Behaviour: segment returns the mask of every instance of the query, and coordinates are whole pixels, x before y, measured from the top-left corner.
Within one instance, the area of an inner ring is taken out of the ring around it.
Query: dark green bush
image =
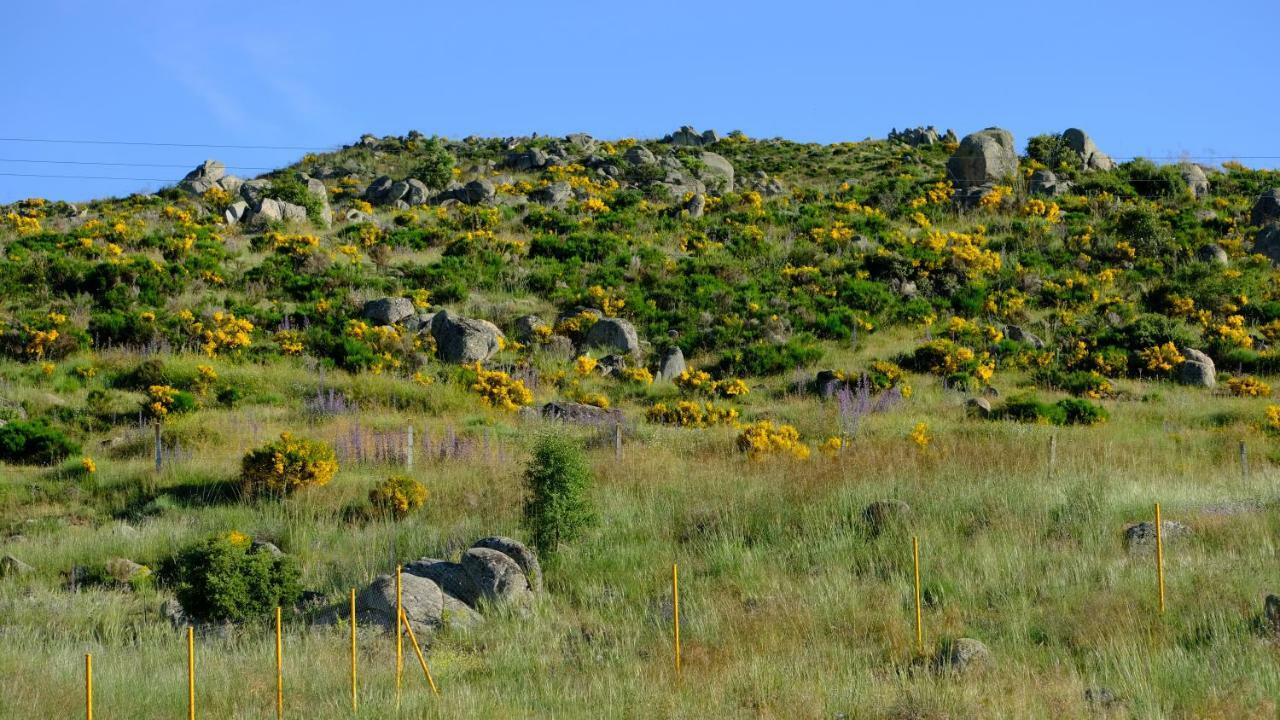
[[[1011,396],[1005,403],[992,414],[992,418],[1005,419],[1029,423],[1061,425],[1093,425],[1105,421],[1108,415],[1105,409],[1086,400],[1075,398],[1067,398],[1054,403],[1046,403],[1029,394]]]
[[[278,606],[289,606],[301,595],[300,571],[293,557],[272,553],[268,547],[255,545],[246,535],[234,532],[212,537],[183,549],[172,561],[167,571],[174,578],[176,595],[184,610],[197,619],[218,622],[241,622],[266,617]]]
[[[559,435],[543,435],[534,447],[534,455],[524,474],[524,483],[527,494],[524,507],[524,521],[539,552],[545,555],[554,554],[561,543],[572,542],[595,522],[596,517],[588,496],[591,479],[591,473],[582,450],[572,439]]]
[[[428,139],[416,141],[416,152],[421,158],[410,175],[420,180],[429,187],[435,189],[440,189],[446,186],[452,178],[452,171],[455,164],[455,158],[438,138],[433,137]]]
[[[31,465],[50,465],[80,451],[80,445],[70,439],[61,431],[38,420],[26,421],[18,420],[0,426],[0,461],[16,464]]]
[[[823,352],[811,336],[798,335],[781,344],[765,342],[756,343],[741,349],[728,352],[722,356],[715,369],[724,375],[775,375],[800,367],[810,365],[821,359]]]

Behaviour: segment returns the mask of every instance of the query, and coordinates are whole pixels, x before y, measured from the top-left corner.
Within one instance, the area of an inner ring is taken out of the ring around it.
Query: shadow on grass
[[[128,499],[123,508],[116,514],[117,518],[134,520],[162,515],[167,512],[200,507],[210,507],[235,504],[240,503],[244,498],[239,482],[234,479],[193,479],[186,482],[151,493],[138,492]]]

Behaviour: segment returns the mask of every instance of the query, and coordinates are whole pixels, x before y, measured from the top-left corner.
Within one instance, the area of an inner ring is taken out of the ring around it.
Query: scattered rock
[[[272,198],[263,198],[259,206],[251,215],[250,222],[256,225],[263,225],[274,222],[306,222],[308,213],[304,207]]]
[[[225,222],[229,225],[235,225],[241,221],[249,210],[249,204],[242,200],[233,203],[224,210],[223,215]]]
[[[177,185],[180,189],[193,194],[200,195],[215,187],[220,187],[219,183],[226,175],[226,168],[224,164],[216,160],[208,159],[188,173]]]
[[[1046,343],[1039,337],[1017,325],[1009,325],[1006,329],[1006,335],[1009,339],[1026,344],[1035,349],[1043,349]]]
[[[437,584],[425,578],[401,572],[401,603],[410,626],[421,641],[428,637],[441,625],[444,602],[443,592]],[[375,578],[371,584],[357,594],[356,603],[357,623],[373,625],[387,631],[393,631],[396,627],[396,583],[393,575],[385,574]],[[344,604],[339,603],[337,607],[328,611],[343,619],[347,616],[342,611]]]
[[[1071,185],[1069,181],[1061,180],[1053,171],[1046,169],[1041,169],[1034,172],[1029,180],[1028,189],[1031,194],[1053,196],[1062,195],[1070,189]]]
[[[473,180],[454,193],[453,197],[463,203],[469,205],[491,204],[496,198],[496,189],[491,181],[483,179]]]
[[[1207,388],[1212,388],[1216,386],[1216,368],[1213,360],[1206,354],[1198,350],[1190,348],[1182,348],[1181,353],[1185,358],[1178,368],[1178,379],[1181,384]]]
[[[1264,192],[1256,199],[1251,211],[1251,225],[1260,226],[1280,221],[1280,187]]]
[[[940,670],[963,672],[989,664],[991,660],[991,653],[987,646],[979,640],[968,638],[958,638],[947,643],[940,649],[935,658],[935,667]]]
[[[1080,156],[1085,168],[1091,170],[1108,171],[1114,169],[1116,165],[1110,157],[1099,150],[1090,137],[1082,130],[1075,128],[1071,128],[1062,133],[1062,138],[1075,153]]]
[[[1126,526],[1124,534],[1126,547],[1131,553],[1155,546],[1156,535],[1154,522],[1146,521]],[[1162,540],[1165,543],[1193,534],[1191,528],[1183,523],[1172,520],[1162,520],[1161,524]]]
[[[622,421],[623,415],[619,409],[607,409],[587,404],[565,401],[549,402],[541,408],[541,418],[548,420],[554,420],[576,424],[597,425]]]
[[[999,182],[1016,173],[1018,164],[1017,154],[1012,134],[1006,130],[992,127],[966,136],[947,163],[948,174],[958,187],[966,189]]]
[[[393,325],[415,315],[416,311],[411,299],[404,297],[385,297],[366,302],[362,309],[362,316],[377,325]]]
[[[687,370],[686,362],[682,351],[679,346],[672,346],[664,351],[657,368],[656,379],[669,381],[674,379]]]
[[[657,163],[657,159],[652,152],[642,145],[636,145],[627,149],[623,156],[624,161],[632,165],[652,165]]]
[[[510,152],[504,160],[504,166],[516,171],[529,172],[542,169],[553,163],[550,157],[544,150],[534,148],[521,152]]]
[[[528,198],[532,202],[548,206],[561,206],[573,197],[573,191],[571,185],[567,182],[559,181],[535,190],[529,193]]]
[[[682,126],[676,131],[664,137],[661,142],[679,146],[686,146],[697,147],[712,144],[720,140],[719,135],[713,130],[709,130],[699,133],[691,126]]]
[[[490,322],[458,316],[446,310],[435,314],[430,325],[430,331],[436,342],[438,358],[449,363],[462,364],[487,360],[500,351],[502,346],[502,333]]]
[[[1179,171],[1182,177],[1186,182],[1189,189],[1196,198],[1200,198],[1208,194],[1210,187],[1207,177],[1202,167],[1196,164],[1186,162],[1179,164]]]
[[[1229,258],[1227,252],[1219,245],[1210,243],[1199,248],[1197,252],[1197,258],[1202,262],[1223,266],[1229,264]]]
[[[479,597],[479,590],[461,564],[432,558],[424,558],[407,564],[403,568],[403,572],[428,579],[436,583],[446,595],[452,596],[466,605],[474,607]]]
[[[696,193],[684,204],[684,209],[690,218],[699,218],[704,214],[706,202],[704,194]]]
[[[983,397],[969,399],[966,403],[966,415],[971,418],[985,419],[990,417],[993,411],[989,400]]]
[[[0,560],[0,577],[6,577],[22,575],[30,573],[34,571],[33,567],[12,555],[5,555]]]
[[[903,528],[914,513],[911,508],[906,502],[896,499],[888,499],[872,502],[863,509],[862,518],[874,536],[890,530]]]
[[[535,340],[540,327],[541,328],[548,328],[549,326],[540,316],[530,314],[517,318],[514,324],[514,336],[518,341],[526,343]]]
[[[942,140],[935,126],[922,126],[899,131],[895,128],[890,131],[887,139],[891,142],[901,142],[913,147],[926,146],[931,146]]]
[[[602,348],[634,356],[640,354],[640,346],[637,333],[633,325],[629,321],[618,318],[602,318],[592,325],[588,331],[584,340],[584,345],[588,347]]]

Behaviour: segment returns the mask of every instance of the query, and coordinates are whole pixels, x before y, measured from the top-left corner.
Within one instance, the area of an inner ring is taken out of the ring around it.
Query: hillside
[[[416,685],[403,701],[414,716],[650,716],[847,717],[1274,717],[1280,603],[1264,611],[1275,568],[1278,406],[1269,402],[1280,367],[1280,171],[1109,157],[1080,129],[1021,140],[995,127],[965,136],[918,127],[880,139],[820,146],[683,128],[662,139],[371,137],[250,180],[211,159],[163,192],[76,204],[30,199],[0,209],[0,674],[23,685],[0,696],[0,716],[78,714],[82,653],[93,652],[107,716],[168,717],[184,709],[181,627],[199,625],[207,717],[262,717],[275,697],[267,614],[204,618],[185,593],[192,547],[214,541],[252,559],[268,544],[298,574],[285,598],[291,707],[321,718],[346,712],[343,602],[401,564],[441,557],[414,570],[443,606],[418,626],[442,694],[433,699]],[[585,455],[591,523],[548,546],[525,517],[526,469],[551,434]],[[391,641],[363,594],[364,717],[394,709]],[[453,592],[445,575],[492,553],[522,590]],[[681,564],[683,683],[670,669],[671,563]],[[1158,611],[1151,519],[1161,502],[1168,607]],[[916,646],[911,538],[921,540],[923,644]],[[537,573],[522,549],[469,547],[487,536],[515,537],[543,552]]]

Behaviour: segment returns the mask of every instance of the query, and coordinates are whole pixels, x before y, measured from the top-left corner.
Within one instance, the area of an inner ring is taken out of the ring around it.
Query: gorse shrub
[[[80,452],[80,445],[68,438],[62,431],[48,425],[42,419],[31,421],[16,421],[0,426],[0,461],[16,464],[35,465],[47,465],[55,463],[69,456]]]
[[[588,497],[592,477],[582,449],[570,438],[546,434],[539,439],[534,449],[534,455],[524,473],[524,483],[527,494],[524,506],[524,522],[538,551],[544,555],[554,555],[560,544],[574,541],[595,522],[596,516]]]
[[[265,617],[278,606],[287,606],[296,601],[301,592],[299,568],[295,560],[288,555],[277,555],[265,546],[256,546],[248,536],[236,531],[212,537],[186,548],[170,561],[165,573],[173,578],[177,597],[185,612],[198,619],[216,622],[240,622]]]
[[[1102,423],[1108,418],[1108,414],[1104,408],[1081,398],[1067,398],[1054,403],[1047,403],[1039,400],[1032,395],[1025,394],[1011,397],[990,416],[994,419],[1005,419],[1029,423],[1061,425],[1093,425]]]
[[[294,438],[291,433],[281,433],[280,439],[247,453],[242,460],[241,481],[244,492],[250,496],[280,496],[287,495],[302,487],[320,486],[329,482],[337,471],[338,465],[334,450],[322,442]]]
[[[369,501],[376,514],[398,520],[404,518],[424,505],[428,496],[428,492],[424,484],[417,480],[401,475],[396,475],[383,480],[369,492]]]

